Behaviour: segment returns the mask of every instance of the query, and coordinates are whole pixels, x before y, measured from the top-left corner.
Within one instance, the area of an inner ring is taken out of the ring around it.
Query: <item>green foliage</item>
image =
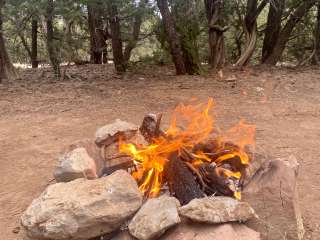
[[[88,2],[98,5],[104,12],[103,18],[106,25],[109,18],[107,9],[110,4],[115,4],[118,9],[118,16],[121,21],[121,36],[125,47],[133,40],[132,36],[134,17],[138,14],[143,16],[140,36],[136,48],[132,51],[131,61],[136,62],[143,61],[157,63],[167,63],[171,60],[165,33],[161,21],[161,17],[156,6],[156,1],[150,0],[143,8],[139,7],[140,0],[55,0],[54,19],[55,44],[59,47],[60,59],[65,62],[77,60],[89,60],[89,51],[90,47],[88,26],[87,7]],[[30,57],[21,39],[25,39],[26,46],[31,48],[31,20],[36,18],[39,22],[38,37],[38,60],[48,62],[46,43],[45,20],[47,0],[7,0],[4,11],[4,31],[9,54],[13,62],[30,63]],[[184,50],[189,54],[191,59],[195,59],[195,64],[203,63],[208,61],[208,28],[203,1],[199,0],[168,0],[170,9],[174,18],[177,30],[181,37]],[[238,1],[224,1],[224,25],[230,27],[225,34],[225,43],[228,62],[234,63],[241,53],[245,44],[245,35],[243,31],[242,21],[245,13],[246,1],[242,0]],[[298,62],[306,58],[313,52],[314,45],[314,29],[316,22],[316,13],[315,8],[304,17],[302,22],[298,23],[291,37],[282,60]],[[258,18],[258,38],[256,50],[253,57],[253,63],[260,63],[262,44],[268,11],[267,6]],[[302,2],[298,0],[287,0],[283,21],[284,26],[291,11]],[[106,42],[109,52],[109,58],[111,58],[111,39]]]

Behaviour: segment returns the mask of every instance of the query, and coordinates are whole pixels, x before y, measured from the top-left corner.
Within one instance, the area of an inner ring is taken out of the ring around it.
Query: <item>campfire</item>
[[[146,198],[158,196],[160,192],[168,188],[171,194],[177,198],[181,204],[185,204],[195,198],[214,195],[232,196],[237,199],[241,199],[241,189],[248,165],[252,156],[249,151],[250,147],[254,147],[255,127],[254,125],[247,124],[242,120],[235,126],[225,132],[221,132],[215,124],[215,120],[213,116],[212,111],[215,103],[210,98],[206,104],[192,103],[188,105],[179,105],[172,114],[170,124],[167,130],[161,130],[161,124],[162,114],[148,114],[143,120],[142,124],[139,128],[140,132],[148,143],[147,145],[135,144],[120,137],[119,148],[119,152],[130,156],[133,160],[133,168],[132,175],[139,184],[139,188],[144,194]]]
[[[242,121],[224,132],[217,125],[213,114],[214,101],[210,98],[207,103],[198,103],[195,99],[186,105],[181,104],[173,111],[167,128],[161,127],[163,114],[147,114],[143,119],[141,126],[118,120],[99,128],[94,139],[83,140],[69,146],[60,157],[59,162],[54,172],[56,183],[49,185],[43,193],[33,201],[21,217],[21,223],[28,237],[35,240],[39,239],[58,240],[77,239],[88,240],[98,236],[102,239],[129,239],[150,240],[157,239],[161,240],[198,239],[218,239],[232,240],[241,235],[245,239],[256,240],[267,239],[302,239],[304,231],[301,217],[297,204],[296,181],[298,164],[294,156],[284,159],[268,159],[259,153],[255,153],[255,126]],[[276,209],[278,214],[269,214]]]

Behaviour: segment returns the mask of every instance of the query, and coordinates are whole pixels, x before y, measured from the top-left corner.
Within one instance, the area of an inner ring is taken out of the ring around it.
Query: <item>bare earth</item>
[[[0,239],[12,240],[21,238],[21,233],[16,233],[20,216],[33,199],[38,196],[53,179],[52,174],[58,155],[64,147],[74,141],[93,136],[98,127],[118,118],[139,124],[146,112],[163,112],[168,117],[173,108],[179,103],[186,101],[195,96],[205,101],[211,96],[215,99],[218,126],[227,127],[238,122],[241,117],[257,125],[257,146],[270,155],[283,157],[293,154],[300,160],[299,194],[306,231],[306,239],[320,240],[320,186],[319,182],[320,172],[319,154],[320,124],[320,69],[313,68],[293,69],[271,69],[255,68],[242,71],[225,70],[223,78],[216,76],[174,76],[172,69],[165,67],[148,67],[129,73],[121,78],[112,72],[112,66],[89,66],[73,67],[66,72],[70,79],[63,81],[52,81],[49,70],[27,70],[21,73],[20,78],[0,85],[0,235]]]

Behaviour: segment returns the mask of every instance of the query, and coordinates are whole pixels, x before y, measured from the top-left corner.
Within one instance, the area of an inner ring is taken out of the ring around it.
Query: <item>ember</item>
[[[254,147],[255,126],[247,124],[242,120],[237,125],[225,132],[221,132],[215,124],[215,120],[212,114],[212,109],[214,105],[213,100],[209,99],[207,104],[199,104],[194,101],[189,105],[179,105],[173,113],[169,128],[165,131],[161,130],[160,125],[162,115],[158,115],[150,114],[145,117],[142,125],[139,130],[148,142],[148,145],[138,145],[120,139],[119,147],[119,151],[129,155],[134,159],[135,169],[132,174],[139,184],[140,190],[144,193],[145,197],[153,197],[157,196],[163,187],[167,184],[172,195],[176,196],[182,204],[185,204],[194,198],[205,195],[219,195],[232,196],[238,199],[241,199],[241,182],[245,175],[245,170],[250,162],[250,157],[247,148],[250,145]]]

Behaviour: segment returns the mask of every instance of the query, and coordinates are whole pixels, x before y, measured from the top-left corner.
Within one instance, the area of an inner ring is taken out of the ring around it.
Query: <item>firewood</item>
[[[153,139],[162,135],[165,135],[163,131],[161,130],[160,126],[161,122],[162,114],[157,115],[155,114],[147,114],[144,118],[142,124],[139,129],[141,134],[142,134],[147,142],[152,143],[152,141]]]
[[[205,193],[209,195],[215,194],[217,195],[230,196],[230,197],[234,196],[235,192],[238,191],[238,184],[239,180],[233,177],[228,177],[222,172],[226,169],[219,167],[218,168],[215,164],[203,163],[199,168],[199,172],[207,186],[205,189]]]
[[[122,162],[118,164],[116,164],[112,166],[108,166],[103,168],[102,171],[102,175],[105,176],[109,175],[118,170],[124,169],[122,170],[127,170],[127,171],[135,166],[133,161],[132,159],[130,160],[125,161],[127,162]]]
[[[194,146],[192,152],[195,153],[200,152],[207,153],[211,153],[209,154],[215,153],[219,151],[219,147],[220,145],[217,139],[215,138],[211,138],[203,142],[199,143]]]
[[[196,175],[197,179],[201,185],[202,189],[200,190],[204,191],[206,187],[207,188],[208,187],[204,181],[200,173],[191,163],[187,162],[185,162],[186,165],[190,170],[191,171]]]
[[[189,203],[192,199],[196,198],[200,198],[204,196],[204,194],[201,190],[195,179],[193,175],[188,168],[184,163],[179,156],[179,154],[175,152],[170,156],[168,161],[165,165],[164,170],[164,174],[169,186],[170,193],[178,199],[182,205]]]

